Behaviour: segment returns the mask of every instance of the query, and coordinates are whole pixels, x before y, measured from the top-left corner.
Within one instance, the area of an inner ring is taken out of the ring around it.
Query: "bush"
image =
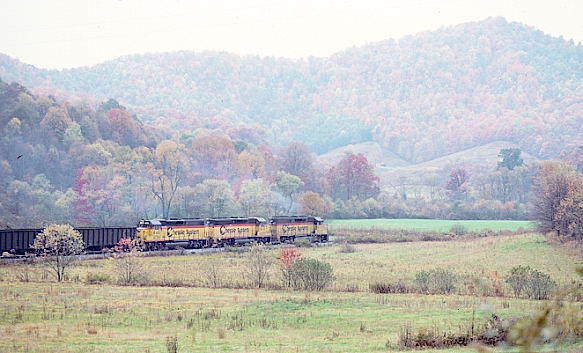
[[[461,236],[466,234],[467,232],[468,234],[468,228],[462,224],[456,223],[457,224],[453,224],[449,231],[454,234],[458,236]]]
[[[111,279],[109,275],[104,273],[97,273],[89,272],[91,273],[87,273],[86,277],[85,282],[89,284],[99,284],[108,282]]]
[[[284,248],[280,250],[278,260],[282,275],[282,282],[284,286],[288,288],[292,287],[293,281],[292,273],[292,269],[294,265],[301,257],[301,253],[293,248]]]
[[[36,250],[38,254],[45,257],[45,263],[59,282],[65,279],[66,272],[77,260],[76,255],[81,254],[85,248],[84,243],[80,233],[74,229],[69,225],[64,225],[54,224],[48,226],[40,233],[35,237],[32,247]]]
[[[316,259],[304,258],[295,262],[291,269],[291,273],[292,287],[296,289],[300,289],[312,291],[319,291],[324,289],[333,279],[333,273],[331,265],[317,260]]]
[[[339,249],[340,254],[341,253],[352,253],[356,252],[356,248],[352,245],[347,242],[343,242]]]
[[[556,284],[550,277],[550,276],[537,270],[533,270],[531,274],[526,286],[526,292],[527,296],[531,299],[540,300],[544,300],[549,298]]]
[[[458,276],[450,271],[443,269],[432,269],[434,270],[418,272],[415,278],[415,282],[419,288],[423,293],[440,294],[450,294],[455,290],[458,280]]]
[[[246,271],[251,285],[256,288],[263,288],[269,276],[270,270],[273,260],[271,255],[263,244],[256,243],[251,245],[247,258]]]
[[[508,283],[512,289],[515,297],[520,297],[525,289],[528,279],[527,280],[529,273],[533,270],[529,266],[523,267],[525,266],[517,266],[512,268],[509,274],[506,279],[506,283]]]
[[[141,285],[147,283],[147,272],[139,258],[139,253],[135,251],[133,251],[126,253],[118,253],[114,254],[113,259],[114,264],[113,269],[114,274],[117,278],[118,283],[124,285]]]
[[[550,276],[542,272],[533,269],[528,266],[518,266],[511,269],[510,274],[506,277],[506,281],[511,287],[516,297],[520,297],[523,296],[531,299],[540,300],[548,299],[556,284],[550,277]]]
[[[413,288],[409,285],[401,281],[396,282],[373,283],[368,286],[371,292],[379,294],[384,294],[405,293],[410,293],[414,292]]]

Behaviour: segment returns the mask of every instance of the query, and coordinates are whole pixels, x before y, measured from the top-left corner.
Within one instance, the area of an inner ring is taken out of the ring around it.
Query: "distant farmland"
[[[438,231],[442,232],[449,231],[453,225],[463,225],[469,230],[475,230],[490,229],[494,231],[505,230],[516,230],[520,228],[529,229],[534,229],[534,223],[530,221],[491,220],[446,220],[424,219],[349,219],[345,220],[326,220],[330,230],[351,228],[354,229],[367,229],[371,228],[382,229],[403,229],[425,231]]]

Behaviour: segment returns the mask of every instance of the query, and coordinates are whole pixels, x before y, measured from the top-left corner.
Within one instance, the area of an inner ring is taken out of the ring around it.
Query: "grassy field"
[[[469,230],[478,230],[489,229],[494,231],[507,230],[515,231],[520,228],[526,229],[530,229],[534,228],[534,224],[529,221],[491,220],[446,220],[424,219],[349,219],[347,220],[327,220],[326,222],[330,230],[339,229],[369,229],[373,228],[380,229],[403,229],[425,231],[430,231],[447,232],[455,225],[462,225]]]
[[[376,281],[412,280],[418,271],[439,267],[464,275],[478,276],[486,281],[504,277],[513,266],[526,264],[548,274],[561,285],[578,279],[575,270],[581,261],[557,246],[547,243],[541,235],[501,236],[442,242],[422,242],[355,245],[351,252],[343,252],[341,244],[297,249],[306,257],[313,257],[331,264],[336,275],[333,282],[325,292],[300,292],[277,290],[279,279],[276,256],[279,250],[269,250],[274,262],[267,289],[205,288],[210,264],[221,264],[220,275],[224,285],[245,287],[246,252],[225,252],[221,254],[139,258],[141,265],[147,270],[151,284],[145,287],[115,286],[114,260],[87,260],[71,271],[68,282],[56,284],[36,265],[3,265],[0,274],[0,352],[171,352],[175,336],[179,352],[374,352],[397,351],[398,334],[405,326],[460,331],[468,330],[473,319],[480,326],[493,312],[502,317],[524,316],[539,310],[544,302],[513,298],[507,287],[505,298],[461,295],[373,294],[367,286]],[[84,280],[91,274],[103,275],[105,282],[99,285],[87,285]],[[461,347],[430,352],[474,352],[473,348]],[[567,351],[583,348],[582,341],[560,349]]]

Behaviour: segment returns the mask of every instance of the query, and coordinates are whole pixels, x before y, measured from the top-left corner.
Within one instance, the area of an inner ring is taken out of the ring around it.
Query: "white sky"
[[[130,0],[5,0],[0,9],[0,52],[41,68],[62,68],[90,65],[129,54],[183,50],[219,50],[242,54],[296,58],[311,56],[326,56],[349,47],[391,38],[397,39],[406,35],[465,22],[482,20],[491,16],[500,16],[535,27],[549,34],[583,42],[583,0],[489,0],[485,1],[463,0],[357,0],[353,1],[309,0],[280,1],[276,0],[214,0],[204,1],[168,0],[162,1]]]

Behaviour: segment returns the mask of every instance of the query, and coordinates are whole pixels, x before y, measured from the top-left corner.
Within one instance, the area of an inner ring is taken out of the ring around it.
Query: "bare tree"
[[[37,235],[32,246],[37,252],[37,253],[45,258],[44,262],[59,282],[65,278],[66,270],[76,262],[76,255],[81,254],[84,249],[84,244],[81,235],[78,231],[74,230],[72,226],[68,225],[55,225],[48,225],[43,231]]]
[[[162,216],[168,219],[173,201],[177,189],[182,180],[183,172],[183,167],[185,164],[185,158],[178,144],[168,140],[160,143],[156,148],[151,155],[150,167],[151,183],[151,190],[156,199],[159,201],[162,207]]]
[[[221,261],[214,257],[207,260],[207,265],[204,271],[206,278],[207,285],[213,288],[218,288],[221,286],[222,282],[223,270],[222,272]]]
[[[253,244],[249,252],[247,262],[247,274],[252,286],[259,288],[263,288],[267,279],[268,279],[270,269],[273,261],[271,256],[263,244]]]
[[[114,264],[113,269],[114,273],[117,277],[118,283],[126,285],[138,284],[143,283],[146,279],[146,271],[139,257],[140,255],[140,247],[137,242],[123,237],[118,243],[114,249],[115,252],[113,258]]]

